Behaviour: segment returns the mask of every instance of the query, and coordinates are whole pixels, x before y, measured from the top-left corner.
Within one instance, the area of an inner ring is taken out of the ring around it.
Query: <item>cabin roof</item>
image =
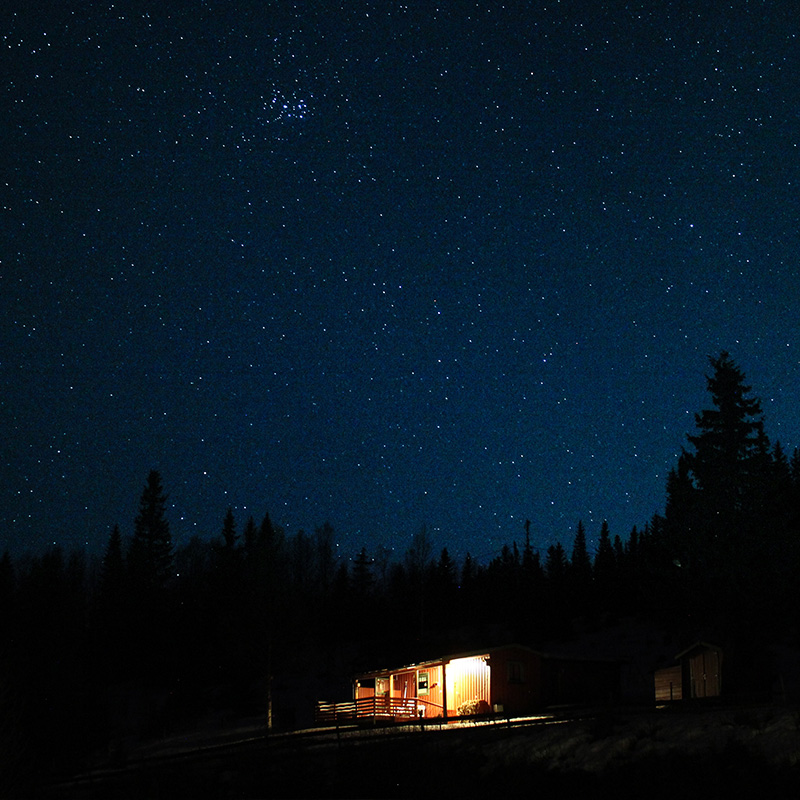
[[[512,650],[522,650],[544,659],[577,662],[606,663],[611,664],[619,663],[618,659],[595,658],[579,657],[537,650],[526,645],[513,643],[484,649],[446,655],[436,658],[395,667],[388,667],[360,672],[355,675],[355,679],[378,677],[383,675],[433,667],[448,663],[454,660],[465,658],[490,657],[495,653]]]

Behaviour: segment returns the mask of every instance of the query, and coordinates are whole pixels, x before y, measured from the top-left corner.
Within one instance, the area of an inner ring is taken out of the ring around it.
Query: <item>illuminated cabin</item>
[[[318,703],[317,722],[324,723],[354,718],[367,718],[388,720],[446,718],[494,713],[515,715],[532,712],[554,703],[590,702],[610,699],[618,694],[619,665],[615,662],[565,658],[545,654],[517,644],[454,655],[397,668],[376,670],[359,674],[354,679],[353,700],[347,703]]]

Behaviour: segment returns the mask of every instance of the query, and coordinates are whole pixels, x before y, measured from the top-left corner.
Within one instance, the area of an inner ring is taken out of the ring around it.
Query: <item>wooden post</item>
[[[442,689],[443,711],[443,717],[446,722],[448,714],[447,701],[447,692],[446,669],[446,665],[444,661],[442,663]]]

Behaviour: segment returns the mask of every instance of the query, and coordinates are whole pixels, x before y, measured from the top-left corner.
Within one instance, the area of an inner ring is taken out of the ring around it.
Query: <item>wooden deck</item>
[[[351,701],[337,702],[318,701],[315,711],[315,724],[320,725],[333,725],[381,720],[417,720],[442,716],[442,706],[417,698],[366,697]]]

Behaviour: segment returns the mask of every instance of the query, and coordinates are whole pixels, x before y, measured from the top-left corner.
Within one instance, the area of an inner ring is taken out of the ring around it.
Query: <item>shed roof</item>
[[[718,645],[702,641],[697,641],[676,655],[674,658],[678,661],[685,657],[700,651],[703,650],[717,650],[721,652],[722,648]]]

